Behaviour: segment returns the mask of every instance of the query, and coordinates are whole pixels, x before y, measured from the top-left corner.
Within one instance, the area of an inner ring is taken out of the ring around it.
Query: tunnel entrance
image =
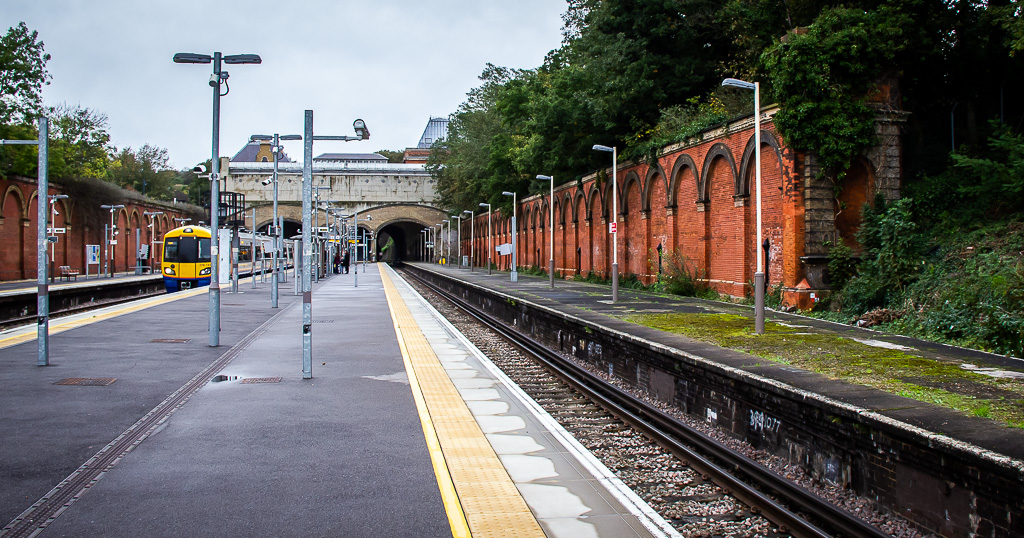
[[[423,224],[411,221],[397,222],[386,225],[378,231],[375,247],[377,254],[377,260],[389,263],[415,261],[423,261],[424,234],[420,232],[425,228]]]

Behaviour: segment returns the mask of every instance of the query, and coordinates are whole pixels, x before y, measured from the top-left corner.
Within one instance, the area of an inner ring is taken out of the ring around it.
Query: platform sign
[[[66,233],[66,228],[62,227],[58,228],[55,228],[51,227],[47,229],[47,233],[51,235],[59,234],[63,234]]]
[[[617,221],[614,221],[609,223],[609,233],[617,233]]]
[[[86,263],[91,264],[100,265],[100,245],[86,245]]]
[[[510,255],[513,251],[511,243],[505,243],[503,244],[497,245],[495,249],[499,255]]]

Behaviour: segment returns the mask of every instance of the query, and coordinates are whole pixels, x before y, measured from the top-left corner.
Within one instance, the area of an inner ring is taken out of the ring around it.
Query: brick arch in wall
[[[872,167],[866,159],[859,157],[853,161],[850,168],[842,181],[841,189],[835,201],[835,228],[837,236],[843,240],[846,245],[858,253],[862,251],[862,247],[856,238],[856,234],[859,230],[861,223],[861,214],[863,206],[868,203],[877,189]]]
[[[606,198],[601,191],[594,188],[587,198],[588,203],[587,212],[590,217],[590,236],[589,241],[591,256],[591,270],[600,275],[608,275],[608,268],[610,267],[609,246],[605,214],[608,203],[605,202]]]
[[[736,193],[739,183],[733,157],[727,146],[719,143],[710,148],[705,158],[702,174],[705,226],[705,253],[707,277],[713,285],[731,295],[744,296],[746,255],[743,239],[747,228],[745,211],[744,198]]]
[[[683,199],[679,194],[684,193],[699,193],[701,182],[700,172],[691,156],[683,152],[675,159],[669,179],[668,192],[668,206],[673,207],[687,207],[689,203],[700,200],[698,195]],[[683,181],[689,181],[684,186]]]
[[[4,248],[0,248],[0,265],[4,270],[0,277],[5,280],[27,278],[21,261],[24,248],[24,235],[22,223],[25,219],[27,200],[22,190],[15,185],[9,185],[0,201],[0,219],[4,220],[0,228],[0,244],[4,244]]]
[[[784,187],[785,171],[782,167],[782,147],[773,132],[761,130],[762,220],[762,246],[755,245],[756,240],[749,242],[753,248],[761,248],[765,259],[766,283],[770,286],[782,283],[784,271],[783,263],[785,243],[784,218],[782,209],[785,196]],[[750,224],[748,233],[750,237],[756,237],[756,161],[754,151],[755,139],[752,132],[745,145],[740,166],[740,195],[748,196],[747,219]],[[749,262],[748,273],[752,275],[756,270],[756,252],[748,252]],[[766,241],[768,249],[762,248]]]
[[[658,274],[660,267],[657,258],[657,248],[660,244],[663,252],[673,249],[672,240],[673,234],[669,233],[668,218],[669,205],[668,198],[668,183],[664,170],[660,165],[649,168],[645,182],[644,204],[647,209],[647,248],[651,261],[651,274]]]
[[[591,270],[592,266],[591,241],[590,236],[592,230],[589,219],[587,217],[587,201],[584,189],[576,189],[573,201],[573,220],[575,229],[576,241],[576,247],[579,253],[576,259],[578,272],[580,274],[585,274]]]
[[[621,210],[619,221],[619,266],[621,272],[641,276],[647,274],[646,259],[646,220],[642,218],[643,206],[643,183],[635,170],[630,170],[626,175],[622,189],[622,197],[619,201]]]

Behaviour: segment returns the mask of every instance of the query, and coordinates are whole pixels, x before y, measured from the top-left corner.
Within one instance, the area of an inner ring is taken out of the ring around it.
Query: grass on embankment
[[[630,322],[665,331],[681,334],[694,339],[747,353],[760,358],[809,370],[831,378],[873,387],[890,393],[952,409],[973,416],[989,418],[1015,428],[1024,428],[1024,380],[995,378],[961,368],[960,363],[939,361],[898,350],[873,346],[835,335],[806,332],[802,329],[766,322],[764,335],[754,334],[750,317],[718,313],[661,313],[655,314],[632,314],[625,317]],[[955,393],[942,387],[957,388]]]

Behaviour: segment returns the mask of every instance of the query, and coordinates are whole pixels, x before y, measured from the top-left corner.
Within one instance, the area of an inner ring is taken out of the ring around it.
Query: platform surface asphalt
[[[221,292],[221,345],[208,346],[208,290],[204,288],[162,296],[147,307],[114,306],[66,318],[67,328],[50,336],[50,367],[36,367],[36,344],[13,333],[34,331],[34,326],[0,332],[0,430],[0,524],[11,524],[17,535],[130,537],[145,536],[451,536],[648,537],[679,536],[672,528],[513,384],[388,267],[366,265],[356,274],[335,275],[313,285],[312,379],[302,379],[302,299],[282,285],[278,309],[270,309],[268,283]],[[65,509],[55,502],[48,513],[44,499],[77,494]],[[60,383],[69,380],[113,381],[109,383]]]
[[[679,335],[631,323],[621,318],[630,314],[704,311],[735,314],[753,319],[753,307],[744,305],[651,293],[619,287],[619,301],[612,304],[610,286],[556,279],[553,290],[547,277],[518,274],[518,282],[511,282],[509,272],[495,271],[488,275],[486,269],[447,266],[430,263],[414,263],[419,267],[451,276],[604,326],[691,353],[713,361],[780,381],[793,387],[815,393],[883,415],[909,425],[965,442],[981,449],[1024,461],[1024,429],[1012,428],[985,418],[975,417],[937,406],[884,392],[878,389],[831,379],[816,373],[766,361],[750,361],[750,355],[698,341]],[[891,344],[904,347],[907,352],[939,361],[966,363],[1020,375],[1024,370],[1024,360],[855,327],[789,313],[766,310],[766,320],[799,326],[801,331],[826,333],[869,341],[877,345]],[[945,390],[956,393],[959,386],[951,384]]]
[[[288,284],[281,286],[279,309],[270,309],[268,283],[253,291],[243,284],[237,293],[221,293],[222,328],[219,347],[208,346],[207,293],[51,336],[51,367],[36,367],[34,341],[0,350],[0,429],[0,524],[7,524],[180,387],[262,326],[264,332],[237,353],[221,373],[242,378],[281,378],[279,382],[241,383],[239,379],[205,385],[42,532],[47,536],[452,536],[408,383],[380,280],[360,273],[359,288],[352,288],[352,275],[334,276],[315,285],[314,379],[302,380],[302,303]],[[108,386],[54,385],[65,378],[117,378]],[[180,343],[153,341],[189,339]]]

